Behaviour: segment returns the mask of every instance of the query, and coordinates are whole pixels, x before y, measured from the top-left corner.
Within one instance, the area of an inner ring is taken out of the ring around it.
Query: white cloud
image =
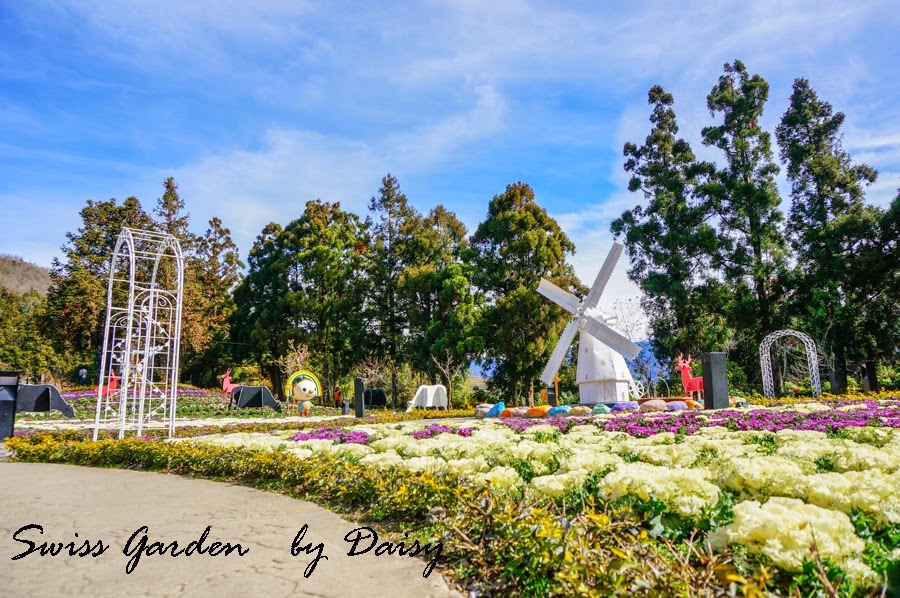
[[[195,220],[205,221],[213,215],[230,215],[225,221],[236,221],[230,227],[242,252],[249,250],[255,237],[266,223],[274,221],[283,225],[301,214],[306,201],[316,199],[341,203],[343,208],[364,216],[371,196],[385,173],[391,172],[400,178],[429,170],[480,139],[493,134],[503,126],[505,100],[490,87],[482,85],[472,90],[473,104],[467,111],[447,115],[416,129],[397,132],[382,139],[348,139],[317,132],[278,128],[267,131],[261,150],[255,151],[239,149],[210,156],[181,168],[176,175],[182,195],[190,198]]]
[[[633,208],[640,200],[638,195],[623,192],[615,194],[606,201],[587,206],[578,212],[551,214],[576,246],[576,253],[570,260],[583,284],[590,286],[593,282],[614,241],[610,228],[611,222],[620,216],[623,211]],[[626,253],[622,255],[612,275],[601,300],[600,307],[608,312],[612,309],[613,302],[617,299],[639,297],[641,293],[637,286],[626,277],[631,264]]]
[[[574,152],[571,171],[554,164],[553,177],[576,177],[592,167],[612,190],[603,197],[553,197],[542,191],[540,200],[576,243],[575,270],[589,284],[612,242],[608,224],[641,198],[626,192],[621,150],[625,141],[642,142],[650,129],[646,90],[657,82],[674,94],[681,132],[701,159],[720,159],[716,151],[700,144],[700,129],[712,123],[704,102],[724,63],[739,58],[769,81],[772,93],[762,125],[771,131],[784,111],[793,77],[806,76],[822,98],[848,114],[846,145],[855,160],[869,162],[882,172],[869,197],[892,197],[900,169],[899,82],[890,76],[894,57],[879,44],[900,18],[890,2],[863,0],[852,2],[649,2],[627,9],[601,3],[563,3],[521,0],[335,4],[291,0],[248,2],[240,0],[59,0],[53,3],[12,3],[11,8],[38,34],[70,40],[86,55],[85,70],[76,75],[102,85],[105,96],[122,89],[152,96],[162,80],[178,103],[178,87],[235,102],[241,111],[222,113],[216,138],[203,153],[122,168],[115,184],[109,182],[110,160],[78,159],[74,164],[105,170],[98,185],[126,190],[116,196],[139,195],[147,206],[161,194],[159,182],[170,174],[176,177],[198,230],[212,214],[224,218],[244,255],[265,223],[296,218],[310,198],[336,201],[362,216],[382,176],[389,171],[423,189],[459,179],[458,199],[444,202],[472,225],[484,212],[464,202],[478,194],[485,201],[518,177],[538,188],[540,173],[523,172],[506,164],[523,156],[541,156],[553,142]],[[636,295],[623,259],[609,288],[609,297]],[[142,121],[137,112],[126,142],[152,135],[165,118]],[[42,118],[26,106],[9,104],[0,115],[0,122]],[[203,147],[203,127],[185,131],[164,131],[171,139],[190,136],[191,146]],[[41,197],[41,191],[3,188],[9,198]],[[99,194],[82,184],[67,191],[79,201]],[[128,73],[121,81],[102,69],[110,63]],[[508,157],[495,152],[496,147],[522,152]],[[76,152],[48,144],[47,153]],[[461,166],[463,156],[477,152],[478,159]],[[586,207],[576,211],[562,206],[577,202]],[[476,190],[469,180],[490,181]]]
[[[867,202],[873,205],[885,208],[896,198],[900,189],[900,171],[881,171],[876,182],[866,188],[866,198]]]

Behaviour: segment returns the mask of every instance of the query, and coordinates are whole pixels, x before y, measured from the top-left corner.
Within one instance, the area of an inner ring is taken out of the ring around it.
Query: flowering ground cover
[[[471,590],[493,595],[841,595],[877,595],[900,558],[900,401],[833,401],[760,409],[452,422],[311,422],[301,430],[235,431],[219,429],[185,439],[84,442],[79,438],[37,434],[8,441],[17,458],[138,467],[237,480],[340,506],[360,518],[378,521],[387,528],[444,541],[448,558],[445,569]]]

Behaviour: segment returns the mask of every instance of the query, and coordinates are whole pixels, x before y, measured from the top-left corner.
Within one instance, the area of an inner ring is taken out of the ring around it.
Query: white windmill
[[[625,362],[625,356],[633,360],[642,349],[613,327],[617,320],[598,310],[597,305],[623,249],[621,244],[615,242],[587,296],[583,301],[545,279],[541,279],[537,292],[564,308],[574,316],[565,328],[540,379],[548,386],[552,386],[554,379],[577,332],[580,332],[577,362],[577,380],[582,404],[628,401],[630,392],[636,395],[641,393]]]

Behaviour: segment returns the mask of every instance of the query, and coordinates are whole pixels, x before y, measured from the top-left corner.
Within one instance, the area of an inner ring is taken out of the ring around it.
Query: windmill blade
[[[537,292],[573,314],[575,314],[580,307],[580,303],[579,299],[546,279],[541,279],[538,287]]]
[[[566,354],[574,339],[578,331],[578,319],[573,319],[568,324],[561,335],[541,376],[541,380],[548,386],[553,386],[553,380],[562,364]]]
[[[619,243],[614,243],[608,255],[591,288],[585,301],[585,309],[592,309],[596,307],[603,292],[609,280],[617,262],[620,257],[623,250],[623,245]]]
[[[593,317],[585,315],[581,321],[581,328],[598,340],[629,359],[635,359],[642,349],[626,337],[609,326]]]

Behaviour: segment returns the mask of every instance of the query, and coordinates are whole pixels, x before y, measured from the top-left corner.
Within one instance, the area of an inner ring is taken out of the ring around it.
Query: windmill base
[[[580,404],[587,404],[625,402],[631,401],[629,386],[628,382],[611,380],[612,381],[604,381],[586,382],[579,384],[580,398]]]

